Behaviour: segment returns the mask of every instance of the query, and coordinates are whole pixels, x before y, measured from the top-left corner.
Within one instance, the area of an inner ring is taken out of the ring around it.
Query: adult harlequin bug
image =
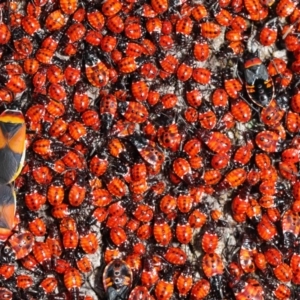
[[[244,75],[246,83],[246,88],[248,95],[253,102],[259,106],[264,107],[268,105],[274,96],[274,87],[272,78],[269,75],[266,67],[263,63],[259,57],[253,57],[249,59],[244,63]]]
[[[126,263],[126,262],[120,259],[116,259],[112,261],[105,267],[103,275],[103,285],[107,295],[108,299],[114,299],[121,298],[125,299],[129,292],[129,288],[130,288],[132,284],[133,276],[131,269]]]
[[[0,172],[0,184],[6,184],[15,180],[21,172],[25,158],[25,139],[26,133],[25,120],[23,115],[20,111],[12,110],[5,110],[0,116],[1,139],[0,158],[0,164],[2,171],[2,175]]]

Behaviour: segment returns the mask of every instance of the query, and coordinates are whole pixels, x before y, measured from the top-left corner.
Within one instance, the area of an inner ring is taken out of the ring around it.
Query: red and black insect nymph
[[[269,75],[266,67],[262,61],[259,57],[254,56],[244,62],[244,75],[247,93],[251,100],[256,104],[263,107],[267,106],[274,97],[274,87],[272,78]]]

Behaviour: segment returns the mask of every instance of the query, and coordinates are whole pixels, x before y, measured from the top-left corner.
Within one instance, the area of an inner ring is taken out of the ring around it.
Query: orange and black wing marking
[[[5,110],[0,116],[0,184],[6,184],[11,182],[15,180],[21,171],[24,162],[25,156],[25,150],[26,128],[24,117],[20,111],[10,110]]]

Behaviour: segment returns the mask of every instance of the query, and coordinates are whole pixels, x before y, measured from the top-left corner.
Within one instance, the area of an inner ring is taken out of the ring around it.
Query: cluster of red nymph
[[[0,0],[0,139],[0,299],[44,300],[143,300],[298,299],[300,292],[300,60],[300,0],[34,0],[28,1]],[[25,163],[23,168],[25,138],[27,142]]]

